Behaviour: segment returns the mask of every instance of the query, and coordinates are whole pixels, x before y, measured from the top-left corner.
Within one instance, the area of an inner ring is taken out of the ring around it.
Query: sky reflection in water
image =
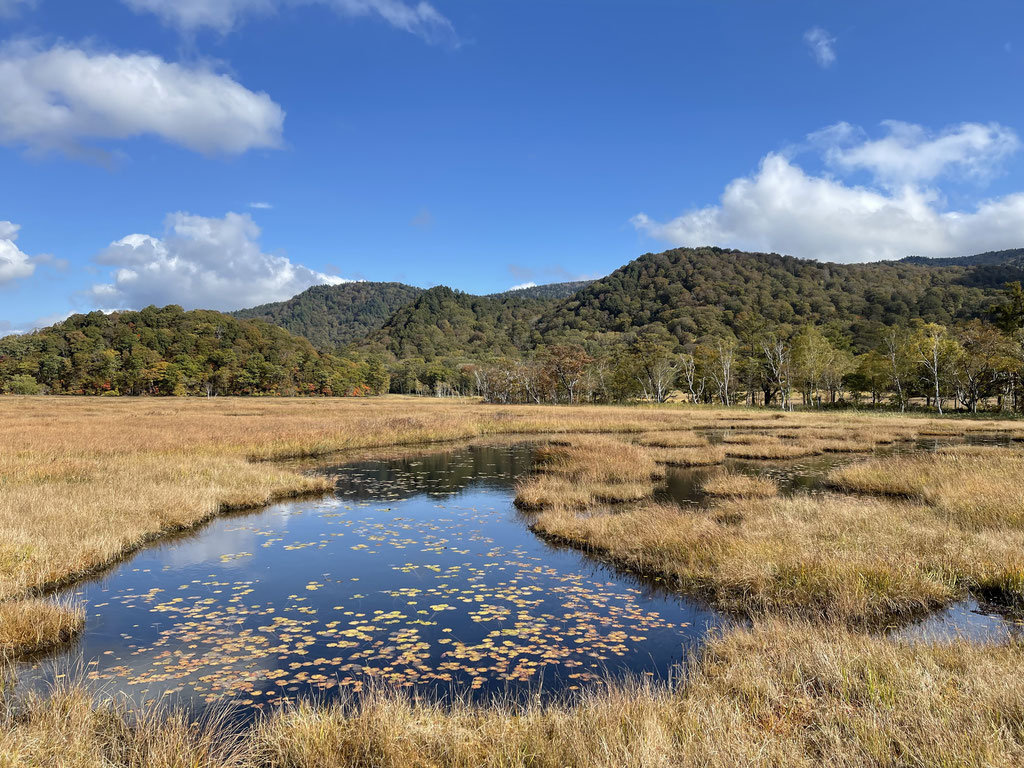
[[[572,690],[622,673],[666,678],[721,618],[700,606],[600,564],[572,550],[549,546],[534,536],[512,504],[514,481],[530,470],[532,448],[522,445],[466,448],[415,458],[361,462],[332,469],[338,492],[328,499],[277,504],[259,513],[221,517],[197,533],[144,550],[103,577],[68,591],[87,604],[87,627],[79,642],[54,657],[37,661],[27,676],[40,685],[75,668],[102,691],[121,692],[136,702],[163,700],[199,704],[228,701],[251,710],[307,694],[326,699],[343,691],[360,691],[373,681],[445,695],[455,692],[481,696]]]

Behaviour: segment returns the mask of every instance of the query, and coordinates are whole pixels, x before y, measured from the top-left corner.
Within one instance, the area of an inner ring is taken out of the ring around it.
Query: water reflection
[[[1024,624],[1021,619],[1013,619],[991,606],[983,606],[972,597],[892,632],[892,637],[913,642],[947,642],[962,640],[984,644],[1002,643],[1012,639],[1024,641]]]
[[[280,504],[259,513],[219,518],[196,534],[147,549],[104,576],[71,591],[89,607],[86,630],[79,642],[56,656],[34,662],[22,677],[39,686],[76,666],[96,688],[123,692],[137,702],[166,699],[197,705],[228,700],[251,712],[288,698],[362,690],[374,681],[438,694],[467,693],[480,697],[571,690],[624,674],[666,678],[723,618],[707,609],[564,548],[549,546],[531,534],[512,504],[514,484],[532,466],[531,446],[476,447],[423,456],[357,463],[328,469],[338,488],[328,499]]]
[[[88,606],[87,628],[79,641],[55,655],[21,664],[21,680],[41,687],[74,669],[99,691],[122,692],[138,703],[163,699],[197,706],[230,700],[250,714],[282,700],[306,696],[328,698],[378,682],[439,695],[551,695],[627,674],[665,678],[726,618],[647,581],[606,566],[574,550],[548,544],[534,536],[512,502],[515,483],[531,471],[533,448],[529,445],[467,447],[388,459],[362,461],[324,469],[336,482],[336,492],[326,499],[278,504],[258,513],[220,517],[194,535],[177,537],[144,550],[103,576],[67,591]],[[946,637],[956,633],[988,641],[1021,633],[1016,626],[968,601],[900,632],[907,639]],[[788,462],[732,461],[729,468],[774,477],[783,493],[820,493],[828,470],[863,457],[829,454]],[[706,504],[699,486],[717,467],[669,471],[662,496],[690,506]],[[936,448],[951,441],[935,439],[877,449],[876,454]],[[979,435],[969,442],[999,442]]]

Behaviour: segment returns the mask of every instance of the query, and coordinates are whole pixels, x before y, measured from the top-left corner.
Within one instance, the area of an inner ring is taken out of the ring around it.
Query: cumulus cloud
[[[537,287],[537,283],[531,281],[516,285],[512,286],[507,290],[511,291],[515,291],[527,289]]]
[[[660,223],[642,212],[631,220],[639,231],[678,246],[720,245],[751,250],[774,251],[827,261],[852,262],[901,258],[908,255],[953,256],[1024,245],[1024,192],[981,201],[966,210],[946,210],[941,190],[919,184],[955,168],[974,173],[1017,147],[1016,135],[1004,127],[967,125],[946,132],[935,138],[916,126],[900,127],[896,143],[864,139],[859,144],[842,141],[831,158],[827,147],[824,156],[838,168],[870,170],[876,178],[873,185],[853,185],[830,175],[811,175],[783,153],[768,153],[755,173],[729,182],[718,204],[689,211],[674,219]],[[821,143],[821,134],[815,134],[812,143]]]
[[[134,10],[154,13],[166,23],[188,32],[206,27],[226,34],[241,20],[248,15],[268,14],[284,6],[320,5],[333,9],[338,15],[353,17],[375,16],[397,28],[418,36],[431,43],[456,44],[457,40],[452,23],[425,0],[409,4],[400,0],[122,0]]]
[[[126,309],[154,305],[179,304],[187,308],[207,308],[227,311],[288,298],[315,284],[338,284],[349,281],[312,270],[282,255],[264,253],[259,245],[260,229],[248,214],[229,213],[223,218],[210,218],[176,212],[167,217],[163,237],[133,233],[113,243],[96,257],[98,264],[114,268],[109,283],[93,285],[86,297],[101,309]]]
[[[16,243],[20,227],[8,221],[0,221],[0,286],[15,280],[29,277],[35,272],[35,265],[30,257],[19,249]]]
[[[820,67],[826,68],[832,65],[836,59],[836,55],[834,47],[836,39],[821,27],[815,27],[806,31],[803,38],[812,55]]]
[[[153,54],[93,53],[60,44],[45,50],[32,41],[18,41],[0,48],[0,143],[29,147],[36,150],[80,151],[82,141],[154,135],[199,152],[238,154],[255,148],[280,146],[285,112],[265,94],[250,91],[228,76],[201,65],[189,66],[168,62]]]

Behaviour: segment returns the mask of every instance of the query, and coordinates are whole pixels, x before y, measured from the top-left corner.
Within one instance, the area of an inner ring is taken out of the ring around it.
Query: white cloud
[[[431,43],[458,43],[452,23],[431,5],[423,0],[413,3],[407,3],[400,0],[122,0],[135,11],[146,11],[154,13],[167,23],[187,32],[207,27],[227,34],[244,16],[272,13],[282,6],[322,5],[332,9],[340,15],[353,17],[376,16],[397,28],[416,35]]]
[[[60,45],[44,50],[31,41],[19,41],[0,48],[0,143],[25,146],[37,150],[79,151],[81,141],[92,139],[122,139],[151,134],[199,152],[238,154],[254,148],[280,146],[284,112],[267,94],[251,92],[225,74],[219,74],[202,65],[188,66],[168,62],[154,55],[97,53]]]
[[[803,39],[819,66],[826,68],[832,65],[836,59],[834,45],[837,40],[821,27],[814,27],[805,32]]]
[[[0,221],[0,285],[19,279],[30,277],[34,272],[35,266],[30,257],[19,249],[16,243],[20,227],[8,221]]]
[[[229,213],[223,218],[210,218],[175,212],[167,217],[163,238],[140,234],[129,235],[113,243],[96,257],[98,263],[115,268],[108,283],[93,285],[86,295],[101,309],[122,309],[174,303],[185,307],[230,310],[286,299],[315,284],[338,284],[349,281],[312,270],[281,255],[263,253],[259,245],[260,229],[248,214]]]
[[[936,140],[914,125],[899,130],[900,140],[882,151],[879,141],[844,142],[841,152],[830,158],[836,167],[850,169],[866,168],[876,174],[876,186],[853,185],[828,175],[812,176],[796,165],[794,159],[780,153],[770,153],[762,160],[756,173],[729,182],[718,204],[693,210],[667,222],[657,222],[641,212],[631,220],[638,230],[677,246],[718,245],[751,250],[774,251],[827,261],[852,262],[900,258],[913,254],[927,256],[955,256],[1024,245],[1024,192],[981,201],[966,210],[945,210],[942,192],[916,183],[922,179],[931,179],[951,168],[964,168],[970,173],[986,167],[994,156],[1004,157],[1010,145],[1017,146],[1016,136],[1005,127],[967,125],[947,132]],[[848,137],[857,131],[848,126],[837,132]],[[811,137],[820,144],[821,133]]]
[[[252,202],[248,204],[250,208],[260,210],[269,210],[273,208],[273,205],[267,202]]]
[[[35,0],[0,0],[0,18],[9,18],[18,15],[22,9],[33,7],[35,4]]]
[[[530,288],[537,287],[537,283],[533,282],[527,282],[512,286],[507,290],[511,291],[515,291],[522,290]]]
[[[881,138],[869,141],[861,129],[846,123],[836,124],[809,136],[811,144],[823,150],[827,162],[841,171],[868,170],[880,183],[900,184],[930,181],[944,175],[958,174],[981,181],[993,175],[1007,158],[1019,150],[1021,143],[1014,131],[996,123],[964,123],[937,133],[929,132],[921,126],[898,121],[886,121],[882,124],[888,134]]]

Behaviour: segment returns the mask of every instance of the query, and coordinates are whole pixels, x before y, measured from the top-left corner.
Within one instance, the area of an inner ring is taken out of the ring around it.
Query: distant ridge
[[[380,347],[399,358],[420,358],[427,359],[454,354],[476,357],[491,357],[519,354],[531,348],[538,340],[534,332],[537,319],[558,300],[538,297],[529,289],[486,296],[478,296],[457,291],[445,286],[439,286],[425,291],[412,303],[399,309],[383,327],[369,336],[364,343],[371,346]]]
[[[352,282],[338,285],[322,285],[312,287],[290,299],[232,312],[234,316],[247,319],[258,319],[278,325],[295,334],[305,337],[319,348],[330,349],[366,339],[389,323],[401,309],[414,304],[428,290],[396,282]],[[468,298],[458,300],[471,305],[473,300],[480,300],[479,307],[496,307],[507,301],[510,306],[518,306],[524,302],[550,301],[569,297],[593,281],[577,281],[541,285],[482,296],[453,292]],[[440,288],[428,289],[437,293]]]
[[[899,262],[926,266],[940,267],[945,266],[994,266],[1020,262],[1024,259],[1024,248],[1002,250],[986,252],[969,256],[957,257],[935,258],[912,256],[906,257]]]
[[[233,315],[240,318],[263,320],[278,325],[295,334],[303,336],[320,348],[335,348],[363,338],[384,325],[400,307],[410,303],[423,293],[423,289],[395,282],[353,282],[337,285],[321,285],[312,287],[288,300],[236,311]]]
[[[594,282],[592,279],[582,281],[575,281],[537,285],[505,291],[500,293],[488,294],[488,298],[513,297],[536,299],[560,299],[569,297]]]

